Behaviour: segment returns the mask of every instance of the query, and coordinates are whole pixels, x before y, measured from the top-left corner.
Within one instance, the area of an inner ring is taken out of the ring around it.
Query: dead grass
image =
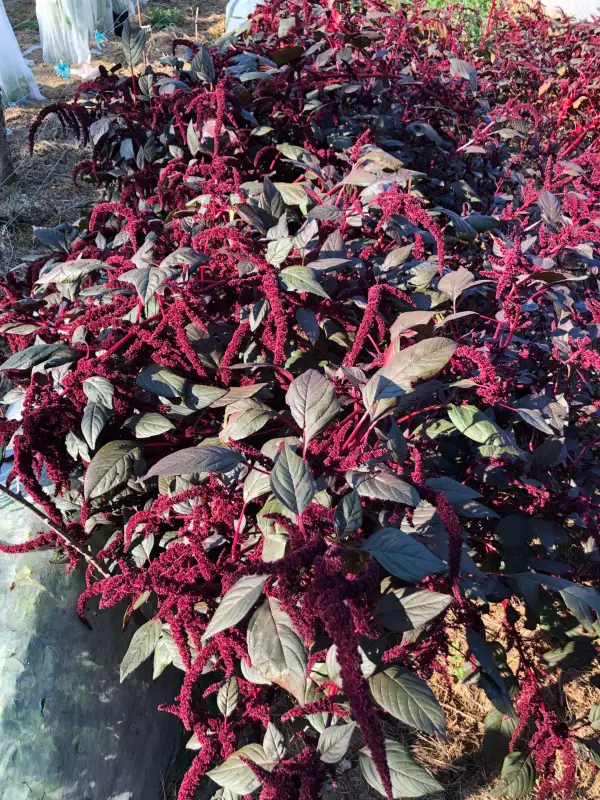
[[[28,130],[42,107],[48,104],[71,99],[79,79],[66,81],[56,76],[54,65],[41,62],[41,49],[36,49],[26,57],[34,61],[33,71],[45,101],[33,102],[24,107],[6,109],[6,125],[12,132],[8,139],[15,171],[11,181],[0,186],[0,271],[5,271],[17,265],[35,246],[32,225],[51,226],[77,218],[86,206],[98,200],[98,192],[88,183],[76,193],[70,177],[77,162],[87,157],[86,153],[69,134],[64,135],[60,126],[53,117],[47,118],[38,134],[33,155],[28,151]],[[148,50],[149,61],[156,62],[161,56],[170,54],[171,41],[177,37],[212,39],[223,33],[225,0],[201,0],[195,4],[155,2],[149,7],[152,19],[160,19],[163,24],[151,33]],[[40,45],[35,15],[35,0],[10,0],[5,6],[22,50]],[[121,59],[120,43],[113,38],[108,41],[101,55],[92,61],[92,67],[102,63],[110,66]],[[151,18],[143,15],[142,24],[148,24]],[[173,19],[177,24],[163,25]]]

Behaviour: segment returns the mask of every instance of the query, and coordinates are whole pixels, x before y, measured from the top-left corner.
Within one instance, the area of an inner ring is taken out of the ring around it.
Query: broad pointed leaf
[[[222,715],[227,719],[234,712],[238,702],[239,690],[237,678],[232,676],[226,679],[217,694],[217,705]]]
[[[145,660],[153,653],[158,643],[162,630],[162,620],[156,619],[145,623],[135,631],[127,651],[121,663],[120,670],[120,680],[121,682]]]
[[[133,269],[121,274],[117,280],[128,283],[134,286],[142,303],[145,305],[151,300],[160,286],[172,273],[170,270],[166,270],[158,267],[145,267]]]
[[[419,764],[414,760],[405,746],[392,740],[386,740],[385,745],[394,798],[416,798],[443,791],[443,787]],[[377,768],[367,748],[359,752],[359,762],[362,774],[368,784],[384,797],[386,796]]]
[[[271,722],[269,721],[263,742],[263,747],[268,758],[274,761],[278,761],[284,758],[286,751],[284,737],[277,727]]]
[[[183,397],[185,389],[186,383],[185,379],[179,376],[168,368],[155,363],[148,365],[137,377],[135,382],[139,387],[151,393],[167,398],[178,398]]]
[[[272,771],[277,763],[269,759],[261,745],[252,743],[244,746],[234,753],[223,763],[205,774],[220,786],[233,792],[237,795],[249,795],[261,785],[260,781],[242,759],[243,757],[257,764],[267,771]]]
[[[457,347],[455,342],[447,338],[439,337],[424,340],[401,351],[392,357],[386,366],[379,372],[391,381],[399,385],[407,381],[411,382],[430,379],[440,372],[450,360]]]
[[[33,345],[15,353],[0,365],[0,371],[15,370],[24,371],[43,363],[56,356],[59,351],[64,348],[59,344],[43,344],[39,345]],[[74,353],[79,352],[66,347]]]
[[[356,726],[355,721],[347,724],[336,725],[326,728],[320,735],[317,747],[321,760],[326,763],[330,764],[334,764],[340,761],[345,755],[347,751]]]
[[[346,478],[349,484],[357,491],[359,495],[376,499],[387,500],[411,506],[417,506],[420,501],[419,494],[415,488],[400,478],[390,470],[382,468],[373,473],[356,470],[347,473]]]
[[[96,259],[80,259],[59,264],[55,266],[47,272],[42,273],[36,282],[37,284],[46,286],[52,283],[57,284],[73,283],[95,271],[100,269],[111,270],[110,266]]]
[[[324,429],[325,429],[340,411],[340,406],[334,388],[328,379],[315,369],[309,369],[292,382],[286,394],[286,402],[290,409],[294,419],[303,432],[303,442],[305,447]]]
[[[215,613],[209,623],[203,635],[203,640],[206,641],[216,634],[239,623],[251,609],[261,595],[268,575],[251,575],[240,578],[225,594]]]
[[[102,405],[108,409],[113,409],[114,386],[105,378],[98,376],[93,376],[83,381],[83,389],[89,400]]]
[[[445,718],[443,710],[428,685],[417,676],[407,670],[395,666],[372,676],[369,680],[371,691],[377,703],[389,713],[406,725],[430,733],[445,735]]]
[[[288,614],[281,609],[279,600],[269,596],[252,617],[248,626],[248,654],[254,667],[269,680],[287,690],[303,705],[305,699],[307,655],[305,646],[296,631]]]
[[[342,498],[338,504],[334,516],[334,527],[338,536],[343,536],[351,533],[357,530],[361,527],[363,518],[363,513],[361,501],[359,494],[355,489]]]
[[[492,791],[492,796],[513,798],[519,800],[528,796],[535,784],[536,772],[532,758],[526,754],[518,751],[513,751],[506,756],[502,767],[499,786]]]
[[[102,495],[123,485],[134,474],[134,470],[141,462],[141,452],[137,444],[131,441],[112,441],[103,446],[96,454],[87,468],[84,481],[84,499],[91,499]]]
[[[285,290],[290,291],[313,294],[327,299],[330,297],[317,280],[317,274],[315,270],[299,266],[287,267],[279,273],[279,279],[282,286]]]
[[[374,612],[376,617],[385,628],[392,630],[404,632],[422,628],[446,609],[452,601],[451,596],[432,591],[406,588],[392,591],[382,596],[378,602]]]
[[[175,428],[175,425],[165,416],[156,412],[147,412],[134,415],[128,422],[126,426],[134,432],[136,438],[141,439],[159,435]]]
[[[316,491],[314,480],[308,464],[298,455],[294,451],[287,441],[283,446],[282,450],[276,461],[270,476],[271,489],[275,495],[283,504],[297,515],[301,515],[311,503]]]
[[[364,543],[363,549],[371,554],[390,574],[400,578],[405,581],[414,583],[432,574],[445,571],[448,567],[425,546],[411,536],[395,528],[383,528],[373,535]]]
[[[203,82],[212,84],[215,80],[216,74],[212,58],[209,51],[205,46],[201,44],[198,51],[191,62],[191,68]]]
[[[477,407],[468,405],[457,406],[450,404],[448,408],[448,415],[451,421],[460,432],[469,438],[481,444],[480,451],[482,455],[495,457],[504,454],[511,455],[523,458],[524,454],[507,433],[480,411]]]
[[[81,429],[86,442],[91,450],[95,449],[97,439],[105,425],[110,413],[105,406],[95,402],[90,401],[85,407],[81,424]]]
[[[145,30],[134,25],[127,19],[124,25],[121,38],[125,64],[129,67],[132,68],[138,65],[142,59],[146,42],[146,34]]]
[[[219,473],[228,472],[235,468],[243,459],[239,453],[231,448],[208,445],[198,445],[200,446],[183,449],[169,455],[158,461],[148,472],[145,476],[146,479],[160,475],[172,476],[205,473]]]

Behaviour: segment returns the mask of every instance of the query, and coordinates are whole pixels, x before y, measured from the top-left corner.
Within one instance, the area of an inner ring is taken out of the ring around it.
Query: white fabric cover
[[[92,17],[93,27],[90,32],[90,38],[93,38],[96,29],[105,34],[112,31],[113,25],[113,15],[112,0],[91,0],[92,10]]]
[[[567,17],[571,17],[577,20],[582,20],[589,19],[593,17],[600,17],[600,0],[559,0],[555,3],[554,0],[546,0],[542,3],[552,18],[560,18],[562,10]]]
[[[231,32],[247,21],[248,16],[253,13],[261,2],[261,0],[229,0],[226,7],[225,16],[225,20],[226,34]]]
[[[3,0],[0,0],[0,86],[2,90],[2,99],[4,104],[11,102],[15,103],[20,102],[28,98],[38,100],[43,99],[33,75],[22,54],[4,7]]]
[[[43,60],[47,62],[55,62],[64,61],[70,64],[87,63],[90,59],[89,40],[95,28],[95,11],[90,0],[36,0],[36,9],[43,52]],[[94,0],[94,6],[98,5]]]

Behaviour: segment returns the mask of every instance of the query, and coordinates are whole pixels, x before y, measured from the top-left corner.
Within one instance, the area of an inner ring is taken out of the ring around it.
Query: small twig
[[[27,509],[35,515],[51,528],[66,544],[73,549],[98,571],[103,577],[107,578],[111,576],[100,564],[96,559],[88,546],[80,544],[67,532],[59,526],[52,522],[50,518],[31,503],[5,486],[0,483],[0,491]]]
[[[139,29],[143,29],[142,20],[142,16],[140,0],[137,0],[137,9]],[[142,49],[143,64],[146,68],[148,62],[146,50],[146,45],[145,43]]]
[[[451,713],[455,713],[463,716],[466,718],[470,719],[475,722],[480,723],[481,719],[462,710],[451,706],[440,701],[440,705],[446,710]]]

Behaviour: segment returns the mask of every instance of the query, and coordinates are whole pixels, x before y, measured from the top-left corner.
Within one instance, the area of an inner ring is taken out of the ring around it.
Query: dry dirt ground
[[[13,134],[8,138],[16,170],[12,181],[0,187],[0,269],[12,268],[33,248],[32,225],[53,225],[76,218],[96,199],[91,186],[75,194],[71,181],[72,166],[87,155],[70,136],[65,137],[52,117],[44,123],[38,135],[34,154],[30,157],[27,146],[28,129],[43,105],[72,97],[78,78],[66,81],[56,76],[54,65],[41,63],[41,50],[35,50],[28,57],[36,62],[33,70],[46,102],[34,102],[25,107],[7,109],[6,120]],[[481,756],[484,717],[492,708],[481,690],[461,685],[452,673],[449,682],[435,679],[432,687],[447,713],[448,739],[444,742],[428,736],[414,736],[411,740],[412,753],[432,771],[445,787],[444,800],[490,800],[489,783]],[[154,8],[179,9],[183,19],[176,25],[152,32],[149,44],[150,60],[169,54],[171,40],[180,36],[211,40],[222,33],[225,0],[200,0],[196,3],[153,3]],[[600,700],[600,677],[597,665],[587,672],[564,672],[548,694],[550,701],[562,708],[571,722],[583,725],[578,733],[589,735],[593,732],[583,724],[591,706]],[[23,51],[40,43],[35,17],[35,0],[5,0],[5,6]],[[326,792],[327,800],[370,800],[376,796],[367,792],[355,769],[339,776]],[[575,800],[600,800],[600,777],[591,766],[582,766],[579,770]],[[181,751],[174,760],[172,771],[165,776],[163,800],[175,800],[179,781],[191,757],[190,751]],[[112,39],[103,49],[101,62],[110,65],[119,59],[120,45]],[[501,638],[501,626],[491,618],[488,627]],[[465,648],[462,643],[456,642],[457,653]],[[149,21],[146,9],[143,22]]]

